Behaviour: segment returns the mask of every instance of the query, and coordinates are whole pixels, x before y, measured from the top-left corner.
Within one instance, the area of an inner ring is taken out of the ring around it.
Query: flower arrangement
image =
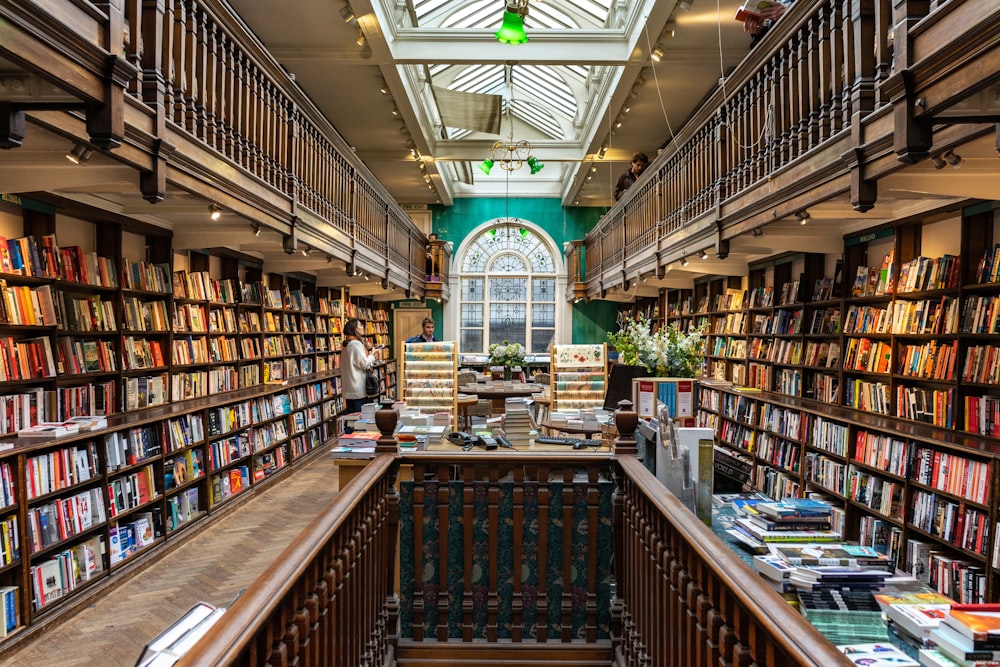
[[[700,371],[705,352],[705,338],[700,330],[691,331],[685,334],[673,325],[651,333],[651,322],[642,315],[636,319],[628,318],[623,322],[621,331],[608,333],[608,342],[619,352],[619,362],[626,365],[642,365],[649,369],[650,373],[658,377],[679,377],[692,378],[697,376]]]
[[[524,364],[525,350],[524,346],[518,343],[509,343],[506,339],[500,343],[494,343],[489,346],[488,350],[491,366],[503,366],[509,368],[521,366]]]

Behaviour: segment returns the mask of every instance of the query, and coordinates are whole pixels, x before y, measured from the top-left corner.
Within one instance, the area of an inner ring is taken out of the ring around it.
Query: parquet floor
[[[329,454],[318,453],[303,467],[230,512],[171,552],[147,565],[132,578],[99,597],[91,604],[12,650],[0,653],[0,665],[23,667],[132,667],[147,642],[200,600],[219,606],[227,606],[242,589],[249,585],[326,504],[334,497],[337,491],[337,468]]]

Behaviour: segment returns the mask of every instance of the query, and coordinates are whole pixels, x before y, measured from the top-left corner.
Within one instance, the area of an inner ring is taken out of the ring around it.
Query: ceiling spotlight
[[[800,225],[806,225],[811,218],[811,216],[806,209],[796,214],[800,221]]]
[[[709,254],[707,250],[708,249],[701,251],[700,257],[702,260],[706,260],[709,258]]]
[[[339,12],[345,22],[350,23],[355,21],[357,17],[349,5],[345,5],[344,7],[339,10]]]
[[[676,8],[682,11],[687,12],[691,10],[692,0],[678,0],[677,5],[676,3]]]
[[[752,229],[751,233],[753,237],[758,238],[762,236],[763,232],[761,228],[757,227]]]
[[[528,0],[507,0],[501,27],[494,35],[498,42],[510,44],[521,44],[529,41],[524,29],[524,19],[528,12]]]
[[[650,56],[652,61],[656,63],[660,62],[664,56],[664,52],[659,48],[654,48],[651,52]]]
[[[356,44],[359,46],[364,46],[366,43],[366,39],[363,33],[359,33],[359,35],[357,39],[356,40]]]
[[[932,157],[933,165],[935,169],[940,170],[944,168],[947,164],[943,158],[939,155]]]
[[[301,252],[304,257],[308,257],[310,254],[311,250],[307,245],[303,245]]]
[[[389,90],[387,84],[383,83],[383,84],[380,88],[380,93],[384,95],[388,95],[390,91]]]
[[[414,148],[410,148],[410,153],[414,160],[418,160],[419,159],[419,155],[416,149]]]
[[[590,170],[592,173],[597,171],[597,169],[596,165],[592,165]]]
[[[82,143],[76,143],[71,150],[65,157],[71,162],[78,165],[85,164],[92,156],[93,152]]]
[[[625,106],[623,109],[623,113],[627,113],[626,114],[630,112],[631,108],[630,106]]]
[[[681,266],[684,267],[688,266],[689,262],[687,258],[686,257],[682,257],[680,261]]]
[[[675,37],[676,33],[676,22],[673,20],[668,20],[664,27],[663,35],[666,37],[671,38]]]
[[[252,225],[253,232],[255,237],[259,237],[261,233],[262,229],[262,226],[258,223],[254,222]]]
[[[945,161],[956,169],[960,168],[964,161],[964,159],[960,156],[949,149],[942,156]]]
[[[400,112],[399,111],[398,107],[396,107],[394,106],[391,112],[393,116],[398,116]]]
[[[364,280],[368,281],[369,280],[369,276],[366,272],[365,274],[362,274],[364,279]]]
[[[599,159],[604,159],[605,156],[607,151],[607,147],[606,145],[602,145],[597,154]]]
[[[216,221],[220,219],[222,214],[223,209],[219,206],[215,204],[210,204],[208,208],[211,220]]]

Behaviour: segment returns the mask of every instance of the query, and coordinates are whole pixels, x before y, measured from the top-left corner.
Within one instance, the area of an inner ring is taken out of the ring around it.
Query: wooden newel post
[[[616,455],[626,454],[637,455],[637,446],[635,438],[635,433],[638,422],[638,414],[634,411],[632,402],[626,399],[618,401],[618,408],[614,413],[614,420],[618,435],[615,439],[613,449]]]
[[[394,399],[381,399],[382,406],[375,414],[375,421],[380,433],[375,449],[375,453],[399,453],[398,444],[394,434],[399,417],[398,413],[393,407]]]

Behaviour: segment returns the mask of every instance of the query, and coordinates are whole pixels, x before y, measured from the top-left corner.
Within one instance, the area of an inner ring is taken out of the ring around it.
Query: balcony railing
[[[261,576],[178,665],[262,664],[343,665],[441,664],[454,660],[491,666],[515,659],[523,664],[691,665],[828,666],[848,663],[840,653],[730,551],[634,458],[577,454],[557,456],[509,452],[480,454],[406,454],[401,461],[408,473],[399,485],[399,599],[393,593],[397,495],[393,486],[397,459],[388,455],[376,457],[309,529]]]
[[[667,264],[701,248],[724,245],[728,232],[768,221],[784,202],[795,200],[798,210],[839,192],[849,191],[853,207],[864,212],[875,204],[877,179],[927,155],[934,118],[921,110],[930,96],[941,100],[935,114],[979,92],[985,82],[973,72],[991,70],[1000,44],[996,31],[985,37],[985,27],[1000,24],[998,7],[976,0],[969,2],[799,0],[741,63],[706,100],[639,180],[585,238],[587,295],[594,296],[645,272],[661,273]],[[946,91],[942,82],[941,62],[955,73]],[[975,43],[975,49],[958,46]]]
[[[283,233],[294,233],[314,247],[355,262],[395,284],[422,294],[423,280],[409,275],[413,248],[423,249],[427,240],[347,144],[227,4],[213,0],[167,0],[158,4],[133,0],[120,3],[71,1],[57,15],[49,2],[3,3],[0,18],[11,30],[0,43],[0,52],[58,85],[63,99],[73,98],[87,104],[86,128],[71,126],[76,119],[66,114],[64,131],[86,133],[90,141],[137,168],[143,196],[153,202],[164,198],[168,178],[211,200],[230,201],[232,210],[248,206],[247,215]],[[70,35],[75,53],[70,61],[58,45],[68,44]],[[30,99],[11,101],[30,110]],[[228,175],[223,181],[214,175],[223,169]]]

